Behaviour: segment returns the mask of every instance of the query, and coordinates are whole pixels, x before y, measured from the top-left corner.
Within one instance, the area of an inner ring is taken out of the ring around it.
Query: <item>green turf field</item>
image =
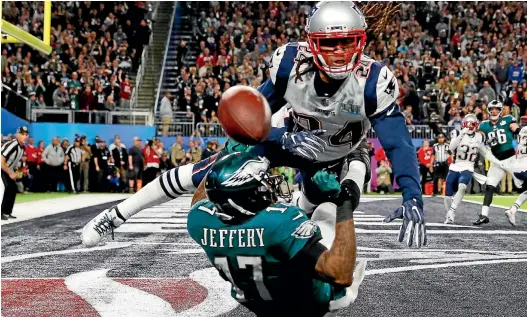
[[[513,196],[495,196],[493,199],[492,204],[503,206],[512,206],[517,198],[517,195]],[[468,196],[468,195],[464,197],[464,200],[473,201],[482,203],[484,198],[484,196]],[[523,207],[527,207],[527,203],[523,203]]]
[[[23,194],[19,193],[16,197],[15,203],[22,203],[40,200],[58,198],[65,197],[71,195],[68,193],[31,193]]]

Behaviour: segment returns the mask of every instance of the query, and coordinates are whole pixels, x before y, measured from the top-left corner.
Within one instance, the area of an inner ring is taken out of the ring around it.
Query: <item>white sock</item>
[[[462,200],[464,196],[467,186],[464,184],[459,184],[457,193],[455,195],[453,198],[453,200],[450,209],[454,211],[456,210],[459,204]]]
[[[489,210],[489,206],[482,206],[482,210],[481,214],[484,216],[487,216],[488,218]]]
[[[445,196],[444,199],[444,206],[446,211],[448,212],[452,204],[452,197],[448,196]]]
[[[527,200],[527,191],[526,191],[522,193],[518,196],[518,197],[514,204],[511,208],[512,209],[516,212]]]
[[[359,161],[353,161],[349,163],[348,171],[344,178],[341,180],[343,181],[347,179],[351,179],[357,185],[360,190],[361,195],[363,191],[363,190],[366,172],[367,169],[365,164],[363,162]]]
[[[328,202],[329,203],[323,203],[316,208],[311,218],[319,227],[321,231],[322,239],[320,242],[327,248],[330,249],[335,238],[336,222],[336,205]]]
[[[126,220],[128,219],[142,210],[148,208],[167,202],[178,197],[182,194],[196,189],[192,182],[192,172],[193,164],[189,164],[184,166],[174,168],[164,173],[148,184],[132,196],[117,205],[117,208],[122,217]]]
[[[316,205],[310,202],[309,201],[306,196],[303,192],[301,192],[297,204],[297,206],[306,212],[308,215],[314,212],[315,208],[319,205]]]

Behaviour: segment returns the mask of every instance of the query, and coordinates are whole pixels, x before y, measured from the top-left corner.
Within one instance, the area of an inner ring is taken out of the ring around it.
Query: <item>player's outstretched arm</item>
[[[465,129],[461,130],[459,135],[451,140],[451,142],[449,146],[450,151],[454,152],[456,150],[460,143],[466,131],[467,130],[463,130]]]
[[[335,238],[330,250],[325,251],[321,254],[316,263],[315,270],[317,274],[327,278],[333,283],[345,286],[350,286],[353,281],[353,274],[356,258],[356,241],[354,223],[351,212],[349,216],[341,213],[337,213],[337,220]]]
[[[396,210],[385,219],[386,222],[390,222],[396,219],[403,219],[398,239],[400,243],[406,240],[406,244],[411,247],[415,241],[416,248],[426,244],[426,232],[422,197],[419,179],[418,163],[413,144],[398,105],[394,103],[391,107],[387,107],[384,111],[370,118],[373,127],[392,165],[396,180],[403,192],[403,205]]]
[[[479,152],[487,159],[494,164],[496,164],[501,167],[504,168],[503,164],[492,154],[492,152],[487,149],[484,143],[481,143],[479,147]]]

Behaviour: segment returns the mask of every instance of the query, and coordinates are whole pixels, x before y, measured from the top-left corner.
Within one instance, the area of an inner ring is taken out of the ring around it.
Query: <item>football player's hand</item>
[[[303,131],[295,133],[290,133],[286,132],[282,137],[280,141],[283,149],[291,152],[297,155],[301,156],[310,160],[316,160],[319,154],[325,151],[327,144],[324,140],[317,136],[321,135],[327,131],[323,130],[314,130],[312,131]]]
[[[391,214],[384,219],[384,222],[390,222],[396,219],[402,219],[403,222],[400,228],[398,239],[399,243],[404,241],[406,235],[406,243],[410,248],[414,242],[417,248],[425,246],[427,242],[426,229],[422,204],[415,199],[412,199],[404,202],[402,206],[397,209]]]
[[[326,171],[319,171],[312,177],[312,181],[316,184],[320,191],[327,195],[331,197],[336,197],[340,193],[341,189],[340,184],[336,178],[336,174],[330,173]]]

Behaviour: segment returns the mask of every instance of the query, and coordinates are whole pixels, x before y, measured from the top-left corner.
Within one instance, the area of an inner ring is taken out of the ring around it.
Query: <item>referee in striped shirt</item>
[[[437,143],[433,144],[434,155],[433,164],[434,168],[433,177],[433,194],[435,195],[438,190],[438,185],[439,181],[443,182],[445,180],[448,173],[448,160],[451,153],[449,147],[449,145],[446,141],[446,137],[442,134],[437,135]]]
[[[1,174],[3,186],[2,191],[1,216],[1,220],[7,220],[11,218],[16,218],[12,213],[15,200],[18,189],[17,190],[16,180],[19,176],[14,171],[24,153],[24,146],[28,139],[29,131],[27,127],[22,126],[17,129],[17,133],[14,140],[12,140],[2,145]]]
[[[76,193],[80,188],[80,165],[82,157],[82,151],[80,147],[80,140],[77,136],[74,140],[74,144],[69,146],[66,150],[65,154],[64,163],[64,170],[68,170],[69,177],[70,181],[68,185],[71,192]]]

